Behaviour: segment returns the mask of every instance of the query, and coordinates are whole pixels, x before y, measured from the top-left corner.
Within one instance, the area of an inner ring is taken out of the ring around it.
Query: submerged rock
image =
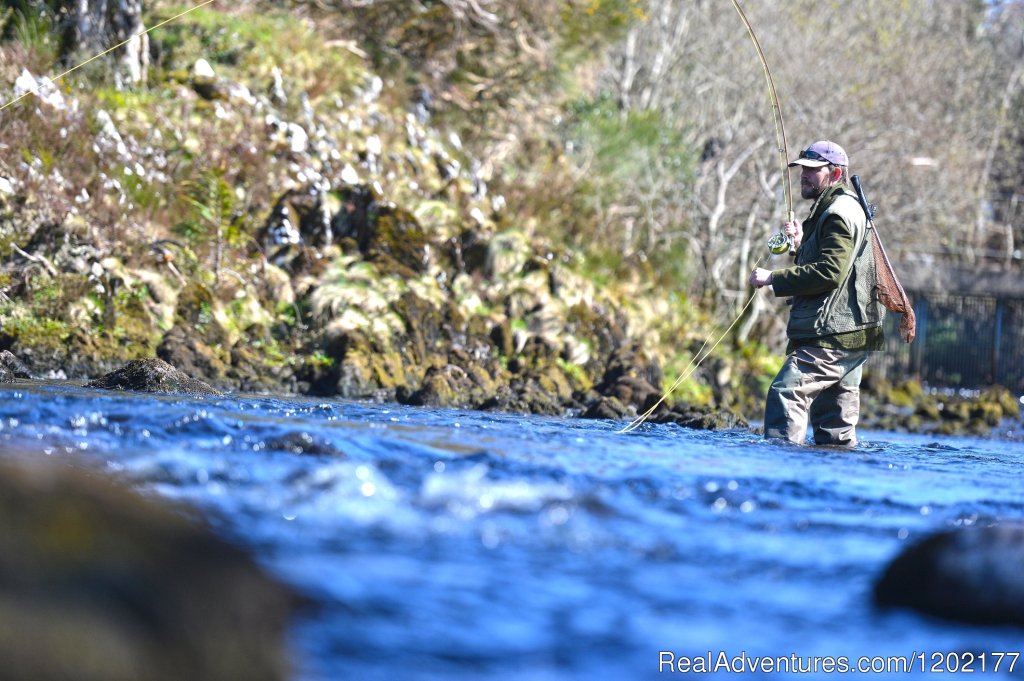
[[[210,385],[185,374],[161,359],[152,358],[131,361],[123,367],[100,378],[87,383],[87,387],[114,390],[167,393],[193,395],[209,395],[218,396],[222,394]]]
[[[705,430],[720,430],[738,428],[746,428],[750,425],[746,420],[728,410],[711,408],[705,409],[697,408],[687,405],[677,404],[668,409],[655,412],[650,419],[652,423],[673,423],[687,428]]]
[[[74,678],[83,681],[168,681],[187,678],[199,681],[276,680],[288,677],[284,638],[289,614],[298,601],[288,589],[270,579],[249,557],[179,509],[151,502],[98,476],[59,466],[0,464],[0,651],[4,678],[49,681]]]
[[[1019,568],[1024,562],[1024,524],[1010,524],[988,527],[976,527],[936,533],[909,547],[890,563],[874,586],[874,602],[880,607],[907,607],[939,617],[980,624],[1024,626],[1024,578]]]

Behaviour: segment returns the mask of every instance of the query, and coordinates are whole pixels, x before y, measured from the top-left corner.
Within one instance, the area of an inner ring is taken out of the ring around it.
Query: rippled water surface
[[[1024,517],[1020,472],[1024,451],[1020,442],[865,433],[856,451],[766,444],[749,432],[708,433],[671,426],[648,426],[628,435],[617,434],[618,423],[270,397],[186,398],[111,394],[62,385],[35,384],[2,390],[0,437],[9,448],[100,463],[150,494],[186,501],[205,510],[218,532],[244,543],[265,567],[321,604],[295,621],[290,642],[298,679],[642,679],[684,676],[658,670],[661,651],[684,655],[884,656],[940,651],[1024,651],[1024,631],[1010,628],[987,629],[947,623],[904,612],[878,613],[869,606],[872,579],[905,543],[942,527]]]

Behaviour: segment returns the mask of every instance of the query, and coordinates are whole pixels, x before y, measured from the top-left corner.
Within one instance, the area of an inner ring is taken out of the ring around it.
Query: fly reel
[[[781,254],[789,252],[793,249],[793,238],[781,232],[772,235],[768,240],[767,243],[768,248],[772,254]]]

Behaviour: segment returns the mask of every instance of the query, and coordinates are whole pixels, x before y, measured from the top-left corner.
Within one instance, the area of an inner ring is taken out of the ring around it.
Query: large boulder
[[[8,375],[13,379],[31,379],[32,377],[28,367],[16,356],[8,350],[4,350],[0,352],[0,371]]]
[[[114,390],[142,392],[218,396],[222,394],[207,383],[193,378],[160,359],[151,358],[131,361],[121,368],[88,383],[86,387]]]
[[[618,347],[611,354],[606,365],[603,378],[594,388],[601,395],[615,398],[624,405],[630,405],[639,410],[651,399],[652,395],[657,399],[661,392],[656,386],[661,383],[662,374],[657,362],[647,357],[646,353],[638,343],[629,343]]]
[[[186,375],[201,376],[219,385],[226,381],[229,368],[228,364],[222,356],[225,344],[212,345],[180,323],[169,330],[156,348],[157,357]]]
[[[179,508],[150,501],[95,474],[77,471],[68,466],[0,462],[0,653],[4,678],[52,681],[75,679],[82,681],[234,681],[238,679],[274,681],[288,677],[284,638],[290,612],[299,601],[288,589],[268,577],[242,550],[215,536],[206,526]]]
[[[974,527],[936,533],[908,547],[889,564],[874,586],[874,602],[881,607],[909,607],[925,613],[949,619],[981,624],[1024,626],[1024,573],[1019,569],[1024,562],[1024,524],[1008,524],[988,527]]]

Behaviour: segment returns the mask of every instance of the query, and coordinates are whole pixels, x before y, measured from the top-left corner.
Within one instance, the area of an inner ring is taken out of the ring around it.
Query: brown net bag
[[[885,308],[893,312],[903,314],[899,327],[899,333],[905,342],[910,343],[914,340],[916,332],[916,320],[912,305],[896,275],[886,254],[876,228],[869,228],[876,267],[876,288],[879,300]]]
[[[899,333],[905,342],[912,343],[916,334],[916,320],[912,305],[896,275],[887,256],[873,221],[875,211],[873,206],[868,203],[858,176],[854,175],[850,178],[862,208],[866,213],[876,269],[876,288],[879,300],[886,309],[903,315],[899,327]]]

